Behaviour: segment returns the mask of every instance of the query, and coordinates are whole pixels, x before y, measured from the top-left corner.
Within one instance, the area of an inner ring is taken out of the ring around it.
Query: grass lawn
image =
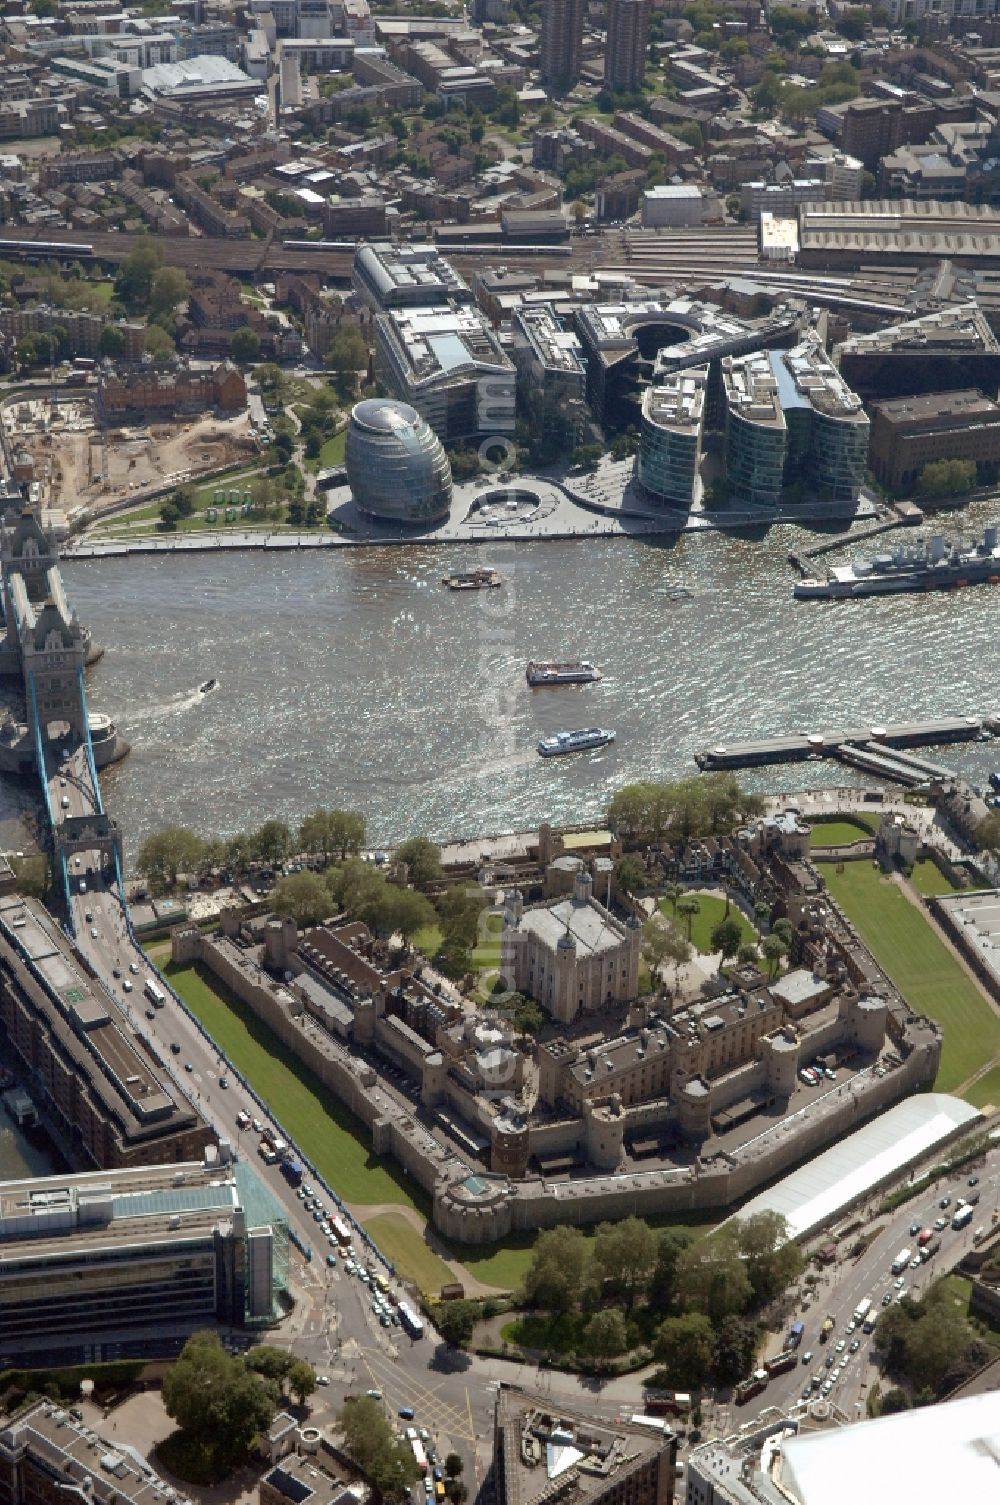
[[[422,927],[415,932],[412,938],[412,945],[423,955],[429,959],[433,959],[441,945],[443,938],[443,932],[440,925],[432,922]]]
[[[437,1296],[442,1286],[453,1281],[455,1277],[448,1265],[429,1247],[422,1237],[405,1217],[396,1213],[383,1213],[366,1220],[365,1227],[377,1245],[401,1274],[418,1285],[425,1295]]]
[[[419,1207],[404,1179],[390,1158],[384,1162],[372,1153],[370,1137],[361,1122],[301,1064],[290,1055],[273,1031],[217,981],[205,967],[164,964],[161,969],[225,1054],[273,1109],[296,1143],[339,1195],[351,1203],[393,1203],[412,1206],[426,1215],[427,1207]]]
[[[346,426],[330,438],[322,445],[318,459],[319,467],[326,468],[344,464],[345,456],[347,431]]]
[[[911,883],[922,896],[927,897],[950,894],[956,891],[956,887],[939,869],[931,859],[924,858],[917,861],[910,876]]]
[[[816,823],[810,827],[810,845],[815,847],[848,845],[858,841],[871,839],[872,834],[870,828],[845,818],[834,821]]]
[[[698,900],[700,911],[692,917],[690,937],[692,943],[700,953],[709,954],[712,950],[710,935],[716,924],[725,917],[725,900],[715,895],[699,893],[691,895]],[[731,904],[729,917],[740,925],[742,942],[756,943],[758,937],[756,931],[751,923],[736,905]],[[669,920],[674,917],[669,901],[660,900],[660,910]],[[686,931],[687,917],[679,912],[676,918],[681,930]]]
[[[973,1084],[963,1096],[974,1106],[981,1108],[988,1106],[1000,1107],[1000,1066],[992,1068]]]
[[[823,864],[823,873],[833,898],[838,901],[875,956],[914,1009],[938,1021],[944,1032],[941,1064],[935,1084],[938,1091],[952,1091],[1000,1052],[1000,1020],[918,909],[905,898],[899,887],[867,862],[849,862],[840,873],[833,864]]]
[[[504,1244],[485,1247],[460,1245],[449,1245],[452,1256],[459,1261],[480,1281],[502,1290],[517,1292],[522,1286],[532,1259],[536,1234],[512,1235]]]

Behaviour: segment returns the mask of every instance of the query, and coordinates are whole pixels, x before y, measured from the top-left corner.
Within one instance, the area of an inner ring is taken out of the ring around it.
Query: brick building
[[[912,395],[872,405],[870,466],[881,483],[893,489],[910,490],[918,482],[923,467],[930,462],[945,459],[973,460],[977,465],[990,465],[1000,462],[1000,404],[974,389]]]
[[[246,407],[246,386],[242,373],[228,362],[197,370],[178,359],[164,363],[145,362],[135,365],[103,365],[98,372],[97,411],[104,422],[116,422],[127,416],[141,416],[145,421],[157,416],[173,416],[215,409],[225,412],[240,412]]]

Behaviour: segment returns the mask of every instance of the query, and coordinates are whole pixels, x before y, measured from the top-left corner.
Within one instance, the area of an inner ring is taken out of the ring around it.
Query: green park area
[[[946,895],[956,891],[956,887],[931,859],[923,858],[917,861],[910,875],[910,882],[923,897],[930,897]]]
[[[387,1212],[365,1219],[365,1227],[380,1250],[397,1269],[405,1271],[424,1293],[434,1295],[455,1278],[450,1268],[417,1231],[409,1220],[401,1213]]]
[[[193,512],[177,518],[171,533],[217,532],[221,530],[262,531],[272,532],[289,528],[295,531],[327,527],[325,515],[317,522],[291,520],[280,476],[273,479],[257,464],[222,473],[190,488],[193,501]],[[95,539],[122,540],[161,532],[161,509],[166,498],[162,496],[98,521],[89,536]],[[255,504],[249,512],[243,512],[246,491],[255,492]],[[238,493],[240,502],[232,502],[231,496]],[[266,489],[266,497],[258,499],[262,488]],[[215,499],[220,491],[225,499],[220,502]]]
[[[817,822],[810,825],[810,846],[816,848],[844,846],[872,839],[873,832],[865,822],[845,816],[833,820]]]
[[[675,920],[678,926],[689,938],[694,947],[703,954],[712,954],[711,934],[716,925],[726,917],[740,925],[741,943],[757,943],[758,935],[753,925],[735,904],[730,904],[727,917],[725,900],[717,895],[691,891],[679,899],[676,914],[670,901],[666,899],[660,900],[660,910],[668,919]],[[687,900],[695,901],[699,908],[690,914],[685,913],[684,906]]]
[[[913,1008],[940,1023],[944,1035],[941,1063],[935,1085],[940,1091],[954,1091],[1000,1054],[1000,1020],[970,977],[935,932],[922,912],[906,898],[899,884],[886,877],[869,862],[855,861],[841,865],[823,864],[823,874],[832,895],[856,927],[867,946]]]

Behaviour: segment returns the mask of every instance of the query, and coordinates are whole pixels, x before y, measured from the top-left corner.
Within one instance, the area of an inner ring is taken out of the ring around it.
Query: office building
[[[473,301],[469,287],[433,245],[397,245],[386,243],[371,243],[359,246],[356,252],[352,270],[352,289],[363,302],[373,309],[411,308],[437,306],[448,303],[463,304]]]
[[[375,377],[385,393],[417,409],[445,445],[513,433],[515,417],[515,370],[511,361],[476,307],[395,308],[375,316]]]
[[[563,1409],[554,1410],[551,1398],[501,1384],[497,1391],[494,1421],[494,1471],[497,1505],[537,1505],[570,1497],[579,1505],[673,1505],[677,1438],[668,1430],[594,1421]]]
[[[190,1505],[186,1497],[160,1477],[135,1448],[123,1446],[123,1438],[101,1437],[74,1414],[44,1397],[17,1411],[0,1431],[0,1496],[7,1505],[52,1505],[58,1501],[88,1501],[95,1505],[148,1505],[152,1501],[176,1501],[178,1505]]]
[[[243,1326],[267,1325],[279,1316],[287,1294],[288,1236],[283,1212],[248,1165],[221,1165],[213,1152],[201,1162],[10,1181],[0,1185],[0,1346],[7,1362],[31,1364],[69,1363],[139,1354],[177,1352],[190,1332],[219,1323]]]
[[[905,395],[975,388],[990,395],[1000,391],[1000,347],[984,311],[974,303],[949,307],[870,332],[852,332],[846,340],[833,348],[833,359],[847,383],[864,399],[886,399]]]
[[[750,355],[723,361],[722,374],[725,409],[726,473],[732,499],[753,506],[776,506],[785,487],[798,487],[807,500],[846,504],[856,500],[866,470],[870,425],[860,401],[833,365],[815,334],[811,333],[790,351],[758,351]]]
[[[643,395],[640,440],[637,463],[637,478],[650,497],[667,505],[688,508],[700,491],[699,472],[709,368],[705,365],[678,372],[662,383],[649,386]]]
[[[933,461],[947,459],[973,460],[977,465],[991,466],[1000,462],[1000,405],[973,388],[956,391],[905,396],[875,403],[872,408],[871,467],[879,482],[893,490],[910,491],[918,483],[923,466]]]
[[[530,422],[541,422],[544,430],[571,448],[583,438],[586,424],[586,374],[579,337],[573,329],[565,327],[550,305],[524,305],[513,312],[513,356],[526,406],[530,409]]]
[[[543,6],[540,45],[541,61],[541,75],[543,82],[558,90],[568,89],[578,80],[581,62],[583,27],[587,9],[586,0],[544,0]]]
[[[88,971],[63,931],[38,901],[11,893],[0,900],[0,1024],[28,1073],[30,1089],[49,1118],[76,1151],[103,1169],[195,1160],[214,1141],[215,1135],[187,1100],[155,1053],[140,1047],[133,1025],[112,993]]]
[[[652,0],[609,0],[608,11],[604,79],[605,87],[611,90],[639,90],[644,83]]]
[[[361,511],[378,520],[424,526],[440,522],[449,516],[452,490],[451,467],[440,440],[417,410],[408,404],[384,399],[368,399],[356,405],[352,411],[346,444],[346,464],[348,479],[355,502]]]

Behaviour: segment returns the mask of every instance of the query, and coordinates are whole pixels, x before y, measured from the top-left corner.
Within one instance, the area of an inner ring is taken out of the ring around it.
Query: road
[[[800,1398],[810,1375],[830,1376],[825,1362],[832,1356],[832,1367],[843,1366],[829,1397],[848,1417],[863,1417],[869,1388],[879,1375],[871,1359],[872,1337],[846,1331],[855,1309],[864,1297],[872,1298],[874,1315],[881,1313],[886,1296],[896,1300],[905,1292],[918,1299],[932,1282],[948,1272],[973,1248],[973,1235],[980,1226],[990,1226],[994,1211],[1000,1211],[1000,1147],[991,1151],[984,1164],[972,1164],[955,1175],[929,1187],[886,1218],[874,1216],[877,1201],[857,1214],[866,1231],[879,1230],[866,1251],[856,1259],[845,1253],[853,1240],[846,1239],[837,1262],[823,1271],[808,1309],[795,1313],[805,1324],[799,1367],[770,1381],[765,1391],[742,1407],[717,1407],[714,1429],[723,1433],[745,1423],[766,1406],[786,1406]],[[916,1254],[917,1240],[910,1230],[915,1225],[931,1228],[941,1217],[948,1217],[948,1226],[940,1232],[941,1250],[927,1262],[896,1277],[891,1270],[892,1261],[906,1247]],[[959,1198],[980,1195],[969,1226],[959,1232],[949,1226]],[[835,1319],[835,1328],[826,1346],[819,1343],[819,1329],[827,1314]],[[854,1355],[847,1350],[855,1337],[861,1341]],[[970,1174],[979,1176],[975,1189],[966,1185]],[[772,1342],[768,1357],[780,1351],[781,1342]],[[950,1206],[943,1210],[938,1203],[949,1196]]]

